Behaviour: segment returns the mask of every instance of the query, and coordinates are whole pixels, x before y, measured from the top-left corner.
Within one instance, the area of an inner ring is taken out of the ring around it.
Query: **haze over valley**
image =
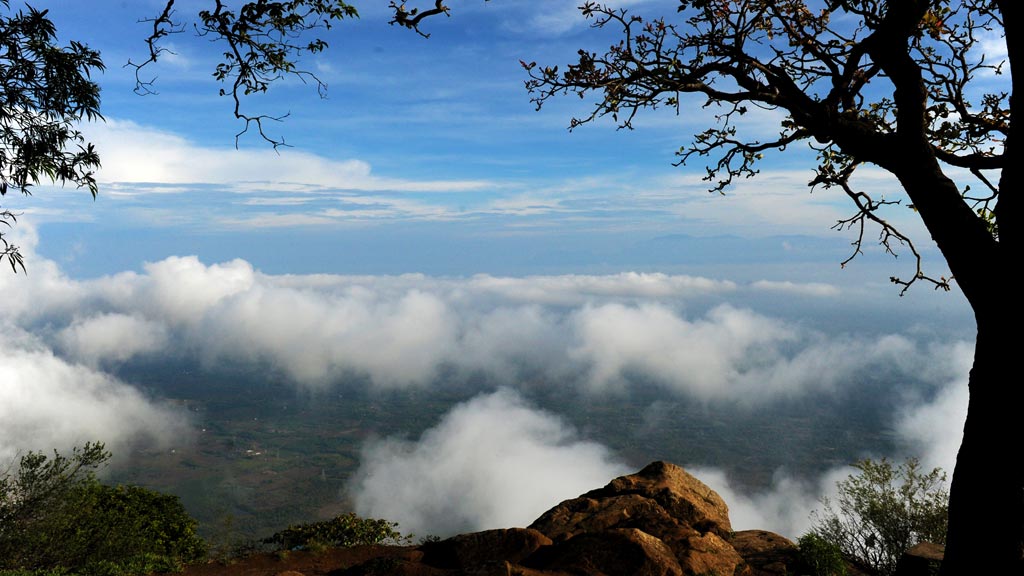
[[[861,457],[920,455],[928,466],[951,467],[959,437],[972,345],[938,330],[919,302],[895,300],[881,309],[917,320],[901,328],[865,330],[860,322],[837,323],[828,311],[839,302],[856,309],[857,291],[826,283],[747,282],[657,273],[509,277],[286,275],[263,274],[243,259],[209,265],[194,257],[172,257],[143,266],[143,270],[77,281],[64,275],[57,264],[34,254],[31,275],[0,277],[6,299],[0,454],[7,459],[26,449],[67,449],[88,439],[102,439],[117,456],[110,477],[178,493],[209,535],[238,538],[265,535],[283,525],[351,510],[397,521],[409,532],[441,535],[526,523],[552,505],[658,458],[681,463],[727,496],[737,526],[766,528],[797,537],[808,525],[808,514],[848,464]]]

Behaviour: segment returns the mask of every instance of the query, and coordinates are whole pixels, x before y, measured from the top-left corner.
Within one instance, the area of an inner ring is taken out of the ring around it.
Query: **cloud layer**
[[[355,373],[384,388],[430,385],[440,372],[477,373],[512,384],[520,370],[540,370],[556,376],[571,375],[585,388],[602,391],[624,391],[634,376],[649,378],[668,390],[709,400],[754,401],[825,387],[860,367],[840,359],[852,349],[859,363],[900,354],[913,345],[897,336],[876,341],[818,342],[819,334],[723,301],[732,294],[764,292],[763,283],[740,286],[732,282],[692,276],[632,273],[563,276],[438,278],[412,274],[398,276],[266,275],[242,259],[209,265],[190,255],[145,264],[143,273],[127,272],[82,282],[65,277],[54,263],[35,258],[31,277],[0,277],[0,285],[12,293],[4,318],[38,336],[67,360],[94,367],[113,367],[132,359],[174,354],[202,361],[267,362],[300,386],[325,387]],[[812,292],[827,299],[839,292],[811,285]],[[834,368],[827,379],[815,373],[821,363]]]
[[[211,265],[189,255],[146,264],[143,269],[80,282],[64,275],[56,264],[34,256],[30,276],[0,275],[5,304],[0,314],[5,355],[0,364],[0,460],[27,449],[63,448],[100,438],[115,447],[180,438],[184,418],[111,375],[126,361],[167,358],[202,364],[222,362],[267,364],[299,388],[324,389],[351,378],[378,389],[439,386],[481,380],[491,391],[457,407],[417,440],[385,438],[368,445],[353,494],[361,513],[400,519],[407,531],[441,533],[527,523],[557,501],[601,485],[626,469],[607,448],[580,439],[557,415],[532,408],[524,398],[532,374],[564,388],[566,394],[626,395],[641,386],[664,394],[744,409],[767,409],[776,401],[842,392],[879,378],[898,388],[903,381],[916,382],[891,410],[891,421],[908,454],[921,455],[926,464],[951,468],[966,405],[965,379],[973,351],[968,343],[923,338],[918,333],[828,333],[809,322],[793,322],[742,305],[781,294],[832,301],[844,292],[832,285],[755,282],[747,284],[684,275],[640,274],[442,278],[415,274],[395,276],[267,275],[240,259]],[[701,474],[731,502],[736,526],[770,528],[795,537],[806,528],[807,514],[839,471],[820,479],[794,479],[781,469],[773,486],[759,494],[741,494],[721,472],[705,468]],[[28,255],[35,246],[31,228],[21,226],[19,242]]]

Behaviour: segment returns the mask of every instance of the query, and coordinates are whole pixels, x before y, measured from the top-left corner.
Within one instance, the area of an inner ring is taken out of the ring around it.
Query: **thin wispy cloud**
[[[232,190],[244,192],[255,182],[264,182],[261,188],[287,188],[291,182],[328,189],[403,192],[459,192],[482,189],[490,185],[487,181],[467,180],[416,181],[373,174],[369,163],[357,159],[337,160],[298,150],[275,151],[267,148],[249,148],[211,147],[198,144],[176,134],[139,125],[131,121],[108,119],[105,123],[89,125],[85,130],[89,139],[94,142],[103,155],[103,165],[96,178],[104,183],[181,184],[217,184]]]

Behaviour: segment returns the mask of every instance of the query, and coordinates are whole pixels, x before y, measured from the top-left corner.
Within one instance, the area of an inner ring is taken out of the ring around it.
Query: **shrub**
[[[54,452],[52,458],[36,451],[23,456],[16,471],[0,473],[0,575],[13,574],[107,576],[172,571],[203,557],[206,550],[205,542],[196,534],[196,522],[186,512],[176,497],[133,486],[110,486],[99,483],[94,472],[111,457],[100,443],[90,443],[66,457]]]
[[[839,546],[810,531],[798,540],[801,575],[807,573],[811,576],[846,576],[846,564]]]
[[[895,466],[885,458],[878,462],[866,460],[854,464],[859,472],[838,483],[838,496],[835,502],[823,498],[824,510],[813,515],[814,523],[811,533],[839,547],[845,557],[884,576],[892,575],[899,559],[906,550],[919,542],[928,541],[940,544],[945,544],[948,492],[945,485],[946,474],[938,468],[926,473],[922,471],[917,459],[908,459],[901,466]]]
[[[308,548],[326,545],[340,547],[384,543],[405,543],[409,540],[397,530],[397,524],[384,520],[360,518],[353,513],[338,516],[331,520],[291,526],[265,539],[263,543],[274,544],[280,549]]]

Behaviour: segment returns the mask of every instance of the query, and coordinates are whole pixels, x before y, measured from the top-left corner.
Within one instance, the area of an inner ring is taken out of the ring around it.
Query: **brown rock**
[[[743,560],[727,541],[732,532],[727,506],[718,494],[678,466],[663,462],[654,462],[637,473],[615,479],[603,488],[591,491],[577,498],[563,502],[540,517],[531,526],[556,541],[570,541],[582,535],[620,529],[638,529],[659,539],[673,551],[682,569],[689,574],[716,573],[732,575]]]
[[[751,576],[783,576],[793,572],[790,568],[796,566],[798,559],[798,548],[795,543],[780,535],[759,529],[735,532],[729,542],[748,565],[747,573]]]
[[[636,528],[623,528],[600,532],[583,533],[550,547],[543,548],[523,562],[525,566],[546,571],[556,571],[597,576],[683,576],[684,572],[672,551],[659,539]]]
[[[515,564],[535,552],[539,548],[553,543],[549,538],[536,530],[519,528],[499,529],[459,535],[442,541],[422,545],[423,556],[422,562],[432,566],[448,569],[463,569],[488,565],[503,565],[507,562]]]
[[[651,534],[659,535],[666,532],[676,530],[680,527],[679,521],[671,516],[658,502],[637,494],[615,495],[599,498],[591,498],[589,493],[575,499],[566,501],[547,512],[532,524],[531,528],[537,529],[555,541],[566,540],[577,534],[603,531],[615,528],[639,528]]]
[[[928,542],[923,542],[914,546],[905,552],[897,564],[896,571],[896,576],[934,576],[938,571],[944,557],[944,546]]]
[[[677,465],[660,461],[648,465],[636,474],[619,477],[611,481],[605,488],[593,491],[589,494],[600,494],[606,491],[617,494],[638,494],[656,500],[667,512],[681,523],[690,525],[701,532],[713,532],[726,539],[732,531],[726,503],[715,491]]]
[[[654,462],[635,474],[616,478],[603,488],[590,491],[575,499],[566,501],[545,513],[530,526],[557,540],[553,533],[565,534],[578,532],[586,522],[585,518],[591,515],[590,510],[622,509],[621,522],[632,523],[653,521],[661,525],[668,518],[673,526],[686,525],[699,532],[713,532],[726,539],[731,532],[727,505],[716,492],[678,466],[665,462]],[[630,497],[606,504],[595,504],[579,501],[584,500],[600,501],[616,499]],[[602,516],[607,520],[609,516],[605,511]],[[655,535],[656,531],[646,530]]]

